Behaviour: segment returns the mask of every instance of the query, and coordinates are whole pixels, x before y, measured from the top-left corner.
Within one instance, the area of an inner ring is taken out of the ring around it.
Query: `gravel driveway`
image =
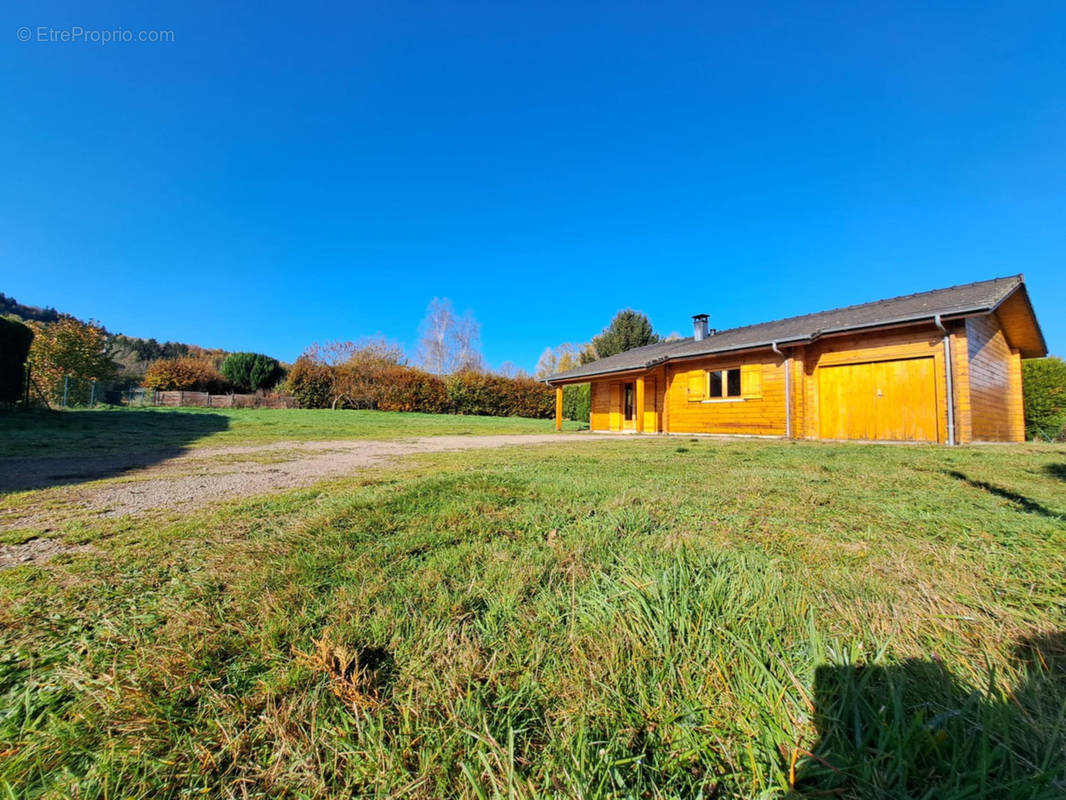
[[[0,530],[38,529],[46,535],[52,525],[75,518],[120,517],[158,509],[191,510],[211,502],[306,486],[328,479],[342,477],[405,455],[606,439],[613,437],[583,433],[575,434],[456,436],[437,436],[395,441],[360,440],[274,443],[266,445],[198,449],[182,453],[102,456],[77,459],[36,458],[0,459],[0,491],[6,492],[47,488],[47,503],[6,509],[0,494]],[[46,559],[61,549],[42,546],[43,539],[32,539],[20,545],[0,545],[0,567]]]

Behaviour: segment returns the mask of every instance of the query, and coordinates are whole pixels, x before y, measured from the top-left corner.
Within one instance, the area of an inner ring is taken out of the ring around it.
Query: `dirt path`
[[[0,492],[45,489],[40,501],[7,508],[0,494],[0,531],[36,529],[47,535],[51,526],[73,519],[127,516],[158,509],[189,510],[211,502],[306,486],[332,478],[337,478],[408,455],[426,453],[603,440],[612,437],[583,434],[437,436],[395,441],[363,440],[276,443],[265,445],[198,449],[181,453],[165,452],[132,456],[102,456],[75,460],[50,458],[0,460]],[[21,545],[0,545],[0,568],[16,564],[47,559],[58,550],[42,546],[43,539],[32,539]]]

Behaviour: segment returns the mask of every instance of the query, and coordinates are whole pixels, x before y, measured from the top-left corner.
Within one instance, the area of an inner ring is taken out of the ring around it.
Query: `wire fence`
[[[264,393],[247,394],[188,391],[161,391],[128,384],[124,385],[110,381],[94,381],[66,375],[61,383],[48,389],[38,386],[31,387],[31,392],[48,405],[61,408],[91,408],[103,405],[139,407],[261,408],[297,408],[298,404],[294,396]]]

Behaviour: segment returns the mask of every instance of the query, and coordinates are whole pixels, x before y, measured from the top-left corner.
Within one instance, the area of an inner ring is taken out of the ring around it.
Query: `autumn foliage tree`
[[[548,346],[542,353],[535,368],[534,376],[538,378],[545,378],[551,375],[572,369],[580,364],[580,354],[589,348],[589,344],[564,343],[554,348]]]
[[[88,403],[93,383],[110,379],[115,374],[115,365],[111,357],[107,331],[93,322],[85,322],[69,317],[62,317],[57,321],[49,323],[31,323],[35,334],[30,349],[29,359],[35,384],[41,388],[51,403],[58,403],[64,398],[64,380],[69,378],[67,400],[69,404]]]
[[[352,344],[345,359],[335,364],[333,386],[335,402],[343,402],[344,407],[369,409],[378,408],[389,375],[396,377],[396,367],[405,367],[407,361],[401,348],[382,339],[369,339]]]
[[[316,360],[307,353],[299,357],[288,372],[286,383],[286,391],[295,398],[301,408],[325,408],[331,405],[333,393],[333,374],[331,366]]]
[[[334,341],[313,344],[305,351],[290,369],[286,385],[287,391],[295,397],[302,407],[357,408],[378,408],[382,397],[384,376],[399,366],[405,368],[406,360],[402,347],[379,337],[353,341]]]
[[[151,362],[147,369],[143,384],[145,388],[157,390],[190,391],[199,391],[215,393],[226,392],[229,386],[225,378],[211,362],[200,358],[190,357],[182,357],[173,359],[162,359]]]

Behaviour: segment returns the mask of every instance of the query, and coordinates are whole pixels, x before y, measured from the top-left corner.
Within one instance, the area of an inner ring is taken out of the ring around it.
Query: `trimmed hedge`
[[[584,383],[564,386],[563,403],[563,416],[567,419],[588,423],[590,419],[591,391],[591,384]]]
[[[546,418],[554,416],[554,390],[530,378],[509,378],[502,376],[472,371],[464,371],[450,375],[446,380],[452,413],[472,415],[501,416],[517,416],[533,418]]]
[[[34,334],[28,326],[11,319],[0,317],[0,403],[13,404],[22,399],[25,377],[25,365]]]
[[[419,369],[380,358],[369,358],[358,354],[343,364],[330,365],[309,356],[301,356],[289,371],[287,389],[304,408],[354,408],[431,413],[548,418],[554,415],[554,391],[531,378],[511,378],[475,371],[464,371],[442,378]]]
[[[499,408],[505,401],[502,383],[507,379],[498,376],[480,372],[466,371],[449,375],[446,380],[448,400],[453,413],[472,415],[505,416],[509,414],[499,412]]]
[[[397,411],[435,413],[449,413],[450,407],[445,381],[438,376],[411,367],[400,365],[394,365],[384,369],[376,376],[379,383],[376,408],[385,411]]]
[[[1051,356],[1046,358],[1026,360],[1022,362],[1024,407],[1027,438],[1042,440],[1066,440],[1066,363],[1059,357]]]

